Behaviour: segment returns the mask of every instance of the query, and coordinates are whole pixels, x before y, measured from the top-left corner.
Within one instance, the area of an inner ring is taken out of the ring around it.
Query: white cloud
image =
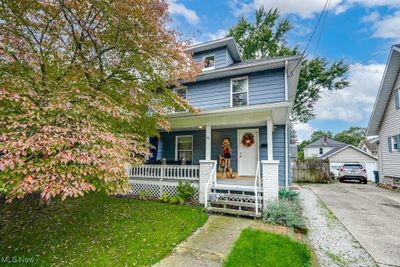
[[[168,0],[169,10],[170,14],[175,15],[179,15],[184,17],[187,21],[189,23],[193,25],[197,25],[200,20],[199,16],[197,14],[194,10],[189,9],[184,5],[180,3],[177,2],[177,0]]]
[[[230,6],[233,12],[237,16],[249,13],[257,9],[261,6],[264,6],[267,10],[271,8],[278,8],[282,14],[294,14],[304,18],[311,18],[322,11],[326,1],[324,0],[253,0],[249,2],[238,0],[230,0]],[[400,7],[400,0],[332,0],[329,9],[333,11],[337,15],[346,11],[350,8],[356,5],[360,5],[364,7],[370,8],[382,6],[394,7],[395,8]]]
[[[361,22],[367,23],[370,22],[376,22],[380,17],[380,16],[379,12],[375,11],[367,15],[362,17],[361,20]]]
[[[392,39],[398,41],[400,40],[400,32],[399,28],[400,22],[400,11],[396,11],[392,16],[388,16],[384,17],[380,20],[376,21],[373,25],[373,27],[374,31],[373,36],[377,38]]]
[[[293,128],[295,129],[297,136],[298,141],[299,143],[303,141],[304,140],[309,140],[313,132],[316,131],[310,124],[306,123],[296,123],[298,124],[294,124]]]
[[[351,66],[349,73],[348,79],[350,83],[350,87],[336,91],[328,91],[326,90],[322,92],[322,98],[317,102],[315,107],[316,119],[329,120],[340,120],[352,123],[360,123],[368,120],[373,107],[379,86],[381,81],[385,66],[384,64],[370,64],[368,65],[357,65]]]

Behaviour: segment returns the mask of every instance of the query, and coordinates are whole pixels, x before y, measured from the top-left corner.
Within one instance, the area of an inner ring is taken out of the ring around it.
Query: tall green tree
[[[348,144],[350,144],[357,147],[361,140],[362,140],[366,138],[366,131],[367,129],[363,127],[350,127],[350,128],[341,132],[337,133],[334,137],[335,140]]]
[[[124,1],[92,0],[73,1],[65,0],[50,1],[34,0],[1,0],[0,5],[0,194],[5,194],[9,201],[35,192],[40,193],[42,204],[57,196],[63,198],[80,196],[89,191],[102,190],[111,194],[123,192],[129,188],[127,173],[124,168],[128,164],[141,164],[149,151],[147,137],[157,135],[157,128],[170,129],[166,118],[166,107],[186,108],[193,111],[189,104],[169,89],[170,84],[179,86],[179,81],[193,80],[200,69],[189,53],[185,53],[186,46],[179,34],[169,27],[168,5],[165,0],[128,0]]]
[[[333,133],[329,131],[316,130],[318,131],[314,131],[311,136],[310,139],[311,142],[314,142],[318,140],[326,135],[329,138],[333,138]]]
[[[292,29],[292,25],[288,19],[281,19],[278,9],[272,9],[267,11],[262,7],[256,11],[255,21],[249,21],[243,16],[239,19],[238,23],[229,30],[228,35],[234,37],[240,47],[241,53],[243,59],[255,59],[263,57],[290,56],[303,54],[298,47],[292,47],[288,45],[287,38],[288,33]],[[321,96],[322,89],[333,90],[344,89],[349,84],[344,77],[349,67],[341,60],[329,63],[327,59],[320,57],[313,58],[305,57],[299,66],[301,69],[299,82],[292,114],[292,120],[295,122],[306,122],[315,117],[313,110],[315,104]]]

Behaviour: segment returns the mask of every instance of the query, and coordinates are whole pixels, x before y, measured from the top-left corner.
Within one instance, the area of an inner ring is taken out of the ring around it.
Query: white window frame
[[[209,54],[205,55],[202,57],[203,71],[205,71],[214,70],[215,68],[216,63],[216,59],[215,54]],[[204,68],[205,58],[210,57],[212,56],[214,59],[214,65],[211,67],[205,67]]]
[[[192,161],[193,163],[193,155],[194,157],[193,150],[193,135],[178,135],[180,136],[175,136],[175,161],[178,161],[178,139],[181,137],[191,137],[191,150],[190,150],[192,153],[192,159],[190,161]],[[188,150],[183,150],[186,151],[190,151]],[[186,159],[186,161],[189,161],[189,160]]]
[[[249,102],[249,81],[248,76],[240,76],[242,77],[232,78],[230,81],[230,107],[234,107],[233,104],[233,82],[237,80],[241,80],[246,79],[246,84],[247,92],[246,90],[247,98],[247,107],[250,103]],[[234,93],[237,94],[241,94],[245,92],[241,92],[239,93]],[[237,107],[241,107],[239,106],[234,106]]]
[[[395,93],[397,96],[395,98],[395,107],[396,109],[400,109],[400,88],[396,90]]]
[[[173,89],[176,94],[178,90],[180,90],[185,89],[186,98],[185,98],[187,101],[188,93],[188,87],[186,86],[181,86],[183,87],[178,87]],[[188,110],[184,109],[186,110],[181,110],[177,111],[176,112],[175,107],[172,112],[173,113],[181,113],[188,112]]]
[[[398,135],[394,135],[396,136],[391,136],[391,143],[392,149],[391,147],[392,152],[397,152],[400,144],[398,141]],[[395,147],[395,142],[397,145],[397,147]]]

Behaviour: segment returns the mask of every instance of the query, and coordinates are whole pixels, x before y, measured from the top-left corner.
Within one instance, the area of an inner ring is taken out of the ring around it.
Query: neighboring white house
[[[318,158],[322,156],[324,154],[338,147],[342,147],[347,144],[331,139],[326,135],[325,136],[314,142],[308,145],[304,148],[304,157],[305,159],[310,158]]]
[[[366,140],[361,140],[358,146],[358,148],[365,152],[375,156],[379,155],[378,154],[378,144],[379,138],[372,138],[374,139]]]
[[[367,135],[372,136],[379,135],[378,155],[379,161],[380,181],[389,184],[400,184],[400,77],[399,73],[400,67],[400,44],[392,46],[389,57],[373,110],[368,126]]]
[[[319,158],[328,159],[330,163],[330,169],[337,177],[338,173],[338,169],[342,164],[350,162],[356,162],[364,165],[366,169],[367,173],[367,179],[374,181],[374,173],[372,173],[378,169],[378,159],[374,156],[355,147],[351,145],[342,145],[344,146],[337,147],[331,150]]]

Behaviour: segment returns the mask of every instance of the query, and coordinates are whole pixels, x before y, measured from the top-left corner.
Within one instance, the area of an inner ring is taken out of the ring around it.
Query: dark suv
[[[345,163],[340,167],[339,172],[339,181],[342,182],[345,180],[349,180],[353,181],[355,180],[360,182],[361,183],[367,184],[367,173],[365,168],[362,164],[358,163]]]

